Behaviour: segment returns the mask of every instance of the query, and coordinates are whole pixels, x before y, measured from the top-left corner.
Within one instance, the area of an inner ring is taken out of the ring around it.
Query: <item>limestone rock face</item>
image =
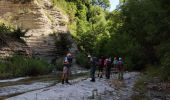
[[[69,21],[68,17],[61,12],[58,8],[53,6],[51,2],[51,0],[30,0],[30,2],[22,2],[15,0],[0,0],[0,20],[4,20],[10,22],[8,23],[12,23],[15,27],[20,27],[24,29],[29,29],[29,30],[26,35],[30,37],[24,38],[28,47],[32,49],[29,50],[32,50],[33,54],[36,56],[50,60],[55,58],[58,54],[60,49],[56,47],[55,42],[56,37],[52,34],[54,33],[58,33],[69,34],[67,26],[67,24]]]

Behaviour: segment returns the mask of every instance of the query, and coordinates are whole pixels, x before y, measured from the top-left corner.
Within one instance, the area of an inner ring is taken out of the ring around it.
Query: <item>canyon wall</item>
[[[34,56],[46,59],[50,61],[51,60],[55,58],[64,51],[61,51],[60,47],[56,47],[55,42],[59,33],[62,34],[67,34],[67,38],[71,40],[71,36],[68,31],[67,24],[69,23],[69,19],[68,16],[63,14],[59,8],[53,6],[53,5],[50,0],[30,0],[30,2],[20,2],[20,0],[0,0],[0,20],[6,21],[10,23],[16,27],[20,27],[23,29],[28,29],[28,31],[26,34],[27,38],[23,38],[26,42],[27,47],[24,46],[24,48],[21,47],[21,49],[29,50]],[[4,49],[2,48],[1,48],[0,53],[0,55],[6,54],[8,53],[2,50]],[[1,54],[1,51],[5,52]]]

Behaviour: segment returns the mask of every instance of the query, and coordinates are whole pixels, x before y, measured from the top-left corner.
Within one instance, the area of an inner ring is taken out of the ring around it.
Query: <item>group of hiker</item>
[[[124,71],[123,65],[123,61],[121,57],[114,57],[113,61],[111,57],[106,57],[102,56],[99,58],[98,58],[94,56],[88,55],[88,58],[89,62],[88,62],[91,69],[90,68],[90,73],[91,81],[94,82],[95,82],[95,73],[97,68],[98,70],[98,74],[96,75],[100,78],[103,78],[104,74],[107,79],[110,79],[111,73],[113,70],[118,73],[118,79],[123,79],[123,69]],[[70,69],[72,65],[73,57],[71,53],[67,53],[65,57],[64,56],[63,66],[62,83],[62,84],[66,83],[70,84],[70,82],[68,80],[69,76],[71,73]]]
[[[90,72],[91,76],[91,81],[94,82],[95,82],[95,73],[97,68],[98,70],[98,76],[99,78],[103,78],[103,76],[104,74],[106,78],[109,79],[110,79],[111,72],[114,70],[114,72],[117,72],[118,74],[118,79],[122,80],[123,78],[123,69],[124,71],[123,65],[123,61],[121,57],[114,57],[114,59],[113,61],[111,57],[107,57],[101,56],[100,58],[94,57],[93,57],[90,55],[88,55],[90,66],[91,64],[91,68]]]

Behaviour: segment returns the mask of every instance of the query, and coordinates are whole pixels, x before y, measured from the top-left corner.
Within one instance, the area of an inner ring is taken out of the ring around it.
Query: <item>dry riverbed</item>
[[[140,75],[140,73],[136,72],[128,72],[124,74],[124,80],[121,81],[116,78],[117,75],[116,74],[112,75],[112,78],[108,80],[108,79],[101,78],[103,79],[97,78],[96,77],[96,82],[90,82],[90,80],[87,76],[87,74],[84,76],[77,77],[76,79],[71,80],[72,85],[65,84],[63,85],[60,83],[55,84],[51,85],[53,82],[50,85],[50,81],[49,83],[44,83],[46,82],[40,83],[36,82],[32,84],[28,85],[30,86],[30,89],[34,87],[39,87],[39,89],[31,90],[30,92],[30,90],[24,93],[7,98],[7,100],[127,100],[133,94],[133,90],[132,89],[134,85],[134,84]],[[15,91],[15,89],[11,90],[14,91]],[[20,86],[21,88],[23,87],[21,86]]]

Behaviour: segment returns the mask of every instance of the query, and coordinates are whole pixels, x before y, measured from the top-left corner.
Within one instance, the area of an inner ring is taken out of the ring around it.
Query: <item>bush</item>
[[[65,51],[60,53],[62,54],[61,55],[65,54],[63,53],[67,51],[68,51],[69,47],[71,46],[71,42],[73,41],[69,40],[68,35],[69,34],[66,34],[58,33],[58,38],[60,39],[56,39],[55,44],[55,45],[61,49],[61,51]]]
[[[23,4],[28,3],[34,1],[32,0],[10,0],[14,3],[22,3]]]
[[[83,67],[88,68],[90,68],[90,64],[89,66],[88,61],[87,55],[81,52],[79,52],[76,56],[76,63]]]
[[[24,30],[20,28],[15,28],[17,29],[10,27],[12,26],[8,26],[3,23],[0,23],[0,40],[3,41],[4,41],[5,38],[9,37],[19,39],[22,37],[25,37],[25,35],[28,30]]]
[[[13,37],[19,39],[22,37],[25,37],[25,35],[28,30],[23,30],[20,28],[18,28],[14,30],[11,35]]]
[[[44,60],[34,59],[28,59],[27,63],[28,63],[27,69],[25,71],[26,73],[24,74],[29,75],[31,76],[32,74],[34,76],[35,75],[39,75],[46,74],[52,71],[52,66],[51,66],[46,62]]]
[[[162,81],[170,81],[170,53],[167,53],[162,61],[161,73],[160,77],[161,76]]]
[[[51,72],[52,72],[53,68],[53,66],[49,64],[45,61],[40,59],[37,59],[27,58],[23,56],[14,55],[13,57],[9,58],[9,61],[3,62],[0,63],[0,78],[18,77],[23,76],[34,76],[38,75],[47,74]]]
[[[62,71],[63,69],[63,57],[62,57],[58,59],[57,59],[55,63],[56,66],[54,68],[59,71]]]
[[[0,23],[0,39],[2,39],[6,36],[10,35],[11,31],[12,28],[7,26],[3,23]]]

